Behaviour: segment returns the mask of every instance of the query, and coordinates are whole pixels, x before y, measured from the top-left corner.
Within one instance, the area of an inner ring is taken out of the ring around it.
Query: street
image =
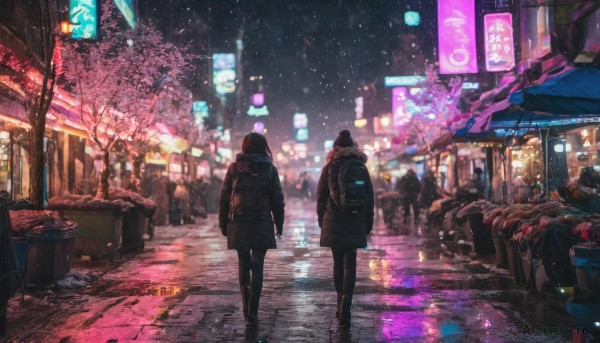
[[[87,287],[71,289],[27,289],[24,304],[13,298],[8,310],[7,342],[115,342],[139,341],[192,342],[249,341],[274,342],[561,342],[573,341],[569,333],[551,328],[564,327],[567,331],[570,324],[568,314],[552,303],[530,295],[515,286],[507,272],[495,270],[493,258],[479,259],[442,253],[437,240],[422,238],[417,232],[407,236],[391,234],[383,225],[378,225],[369,241],[369,248],[358,252],[357,284],[354,299],[352,329],[339,330],[334,317],[336,297],[332,279],[331,251],[319,247],[319,232],[313,203],[288,198],[283,238],[278,241],[278,249],[269,251],[265,263],[265,283],[259,311],[259,329],[246,331],[243,319],[237,275],[237,254],[226,249],[226,240],[218,229],[215,214],[195,225],[157,228],[155,239],[147,242],[144,252],[130,257],[121,264],[94,264],[78,260],[72,272],[86,274],[92,266],[98,276]],[[524,328],[540,329],[528,332]]]

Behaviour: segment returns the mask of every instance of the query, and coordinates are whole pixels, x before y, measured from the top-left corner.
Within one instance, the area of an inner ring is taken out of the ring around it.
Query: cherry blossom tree
[[[100,22],[102,35],[102,40],[93,43],[77,41],[65,43],[65,57],[64,74],[80,104],[79,109],[80,118],[87,130],[89,137],[102,153],[104,168],[100,174],[96,198],[108,199],[108,182],[110,175],[110,151],[119,140],[126,141],[134,135],[144,131],[155,119],[157,109],[155,103],[160,97],[162,88],[180,78],[187,65],[185,50],[164,41],[161,33],[150,22],[139,22],[135,31],[123,32],[119,26],[120,14],[111,2],[105,2]]]
[[[461,87],[461,81],[457,78],[451,80],[448,87],[439,81],[433,67],[428,67],[427,76],[426,80],[419,86],[420,90],[413,96],[409,98],[411,116],[404,125],[399,128],[399,137],[396,139],[407,144],[416,144],[420,146],[427,146],[430,150],[434,140],[439,137],[459,127],[467,117],[460,112],[458,105]]]
[[[37,33],[41,39],[41,46],[39,60],[30,53],[18,56],[8,49],[0,45],[0,66],[12,87],[10,88],[20,94],[20,100],[27,114],[30,126],[29,138],[25,145],[29,161],[29,200],[36,209],[43,209],[44,203],[43,195],[44,185],[44,134],[46,126],[46,115],[52,102],[54,94],[57,72],[55,47],[56,43],[55,29],[52,24],[50,9],[47,2],[39,1],[32,4],[37,6],[40,13],[38,25],[33,25],[38,31]]]

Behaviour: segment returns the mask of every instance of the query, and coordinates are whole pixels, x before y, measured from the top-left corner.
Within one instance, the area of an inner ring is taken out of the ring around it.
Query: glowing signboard
[[[264,93],[254,93],[252,96],[252,104],[255,106],[259,107],[264,105]]]
[[[407,101],[408,89],[404,87],[397,87],[392,89],[392,114],[393,124],[395,127],[399,127],[409,122],[411,116],[408,110],[407,105]]]
[[[474,0],[438,0],[438,30],[439,52],[439,72],[442,74],[454,74],[477,73],[478,69],[477,61],[476,46],[475,15],[475,7]]]
[[[69,19],[72,25],[71,37],[74,39],[95,39],[97,36],[97,24],[98,20],[97,11],[97,0],[70,0],[69,15]]]
[[[512,17],[512,13],[495,13],[484,15],[484,22],[485,52],[486,70],[491,72],[502,71],[507,71],[511,69],[515,66],[515,60],[513,34]]]
[[[418,76],[412,75],[414,76],[388,76],[384,77],[384,85],[387,87],[410,86],[415,86],[427,80],[424,76]]]
[[[236,61],[235,54],[231,53],[215,53],[213,56],[213,82],[216,93],[223,95],[235,92],[236,87],[235,83],[236,77],[236,68],[235,70]]]
[[[265,129],[265,126],[263,122],[255,122],[253,126],[253,132],[254,132],[258,133],[263,134]]]
[[[268,110],[267,106],[258,107],[252,106],[250,106],[247,112],[248,115],[251,116],[266,116],[270,114],[269,110]]]
[[[412,11],[408,11],[404,13],[404,20],[406,25],[409,26],[418,26],[420,23],[420,15],[418,12]]]
[[[308,118],[306,113],[295,113],[293,119],[293,124],[294,128],[303,128],[307,127],[308,122]]]
[[[308,135],[308,128],[298,128],[296,129],[295,130],[295,136],[296,140],[301,141],[307,141],[309,136]]]
[[[114,2],[116,6],[123,15],[127,22],[131,28],[135,28],[136,24],[136,18],[134,10],[134,0],[114,0]]]
[[[205,119],[209,117],[209,110],[208,105],[206,101],[195,101],[192,103],[193,117],[194,115],[195,124],[199,127],[203,127],[204,125]]]

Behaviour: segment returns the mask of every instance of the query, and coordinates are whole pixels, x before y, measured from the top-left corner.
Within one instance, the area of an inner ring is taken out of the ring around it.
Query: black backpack
[[[329,182],[330,190],[330,197],[339,209],[346,212],[356,213],[366,205],[368,201],[368,197],[366,185],[369,180],[367,180],[369,174],[367,169],[361,161],[354,159],[343,160],[338,170],[337,181],[331,173]]]
[[[241,217],[252,220],[258,220],[264,217],[268,217],[270,209],[269,194],[271,187],[270,176],[270,168],[264,168],[255,173],[246,173],[240,172],[237,168],[233,168],[232,179],[233,179],[232,188],[230,199],[230,219]]]

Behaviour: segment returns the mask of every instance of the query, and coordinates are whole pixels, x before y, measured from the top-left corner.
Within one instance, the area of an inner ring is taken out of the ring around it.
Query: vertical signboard
[[[392,89],[392,111],[393,127],[400,127],[407,123],[410,119],[410,115],[408,111],[407,104],[407,97],[408,89],[404,87],[396,87]]]
[[[440,74],[454,74],[477,73],[476,35],[475,26],[475,0],[438,0],[438,28],[439,56]]]
[[[485,55],[486,66],[486,70],[491,72],[502,71],[506,71],[511,69],[515,66],[514,43],[512,21],[512,13],[496,13],[494,14],[488,14],[484,16]]]
[[[213,56],[213,83],[216,93],[220,95],[229,94],[235,92],[236,68],[235,70],[236,62],[235,53],[215,53]]]
[[[70,0],[69,13],[69,17],[72,27],[71,37],[74,39],[96,39],[97,35],[97,26],[98,22],[97,7],[97,0]]]
[[[297,141],[307,141],[308,139],[308,118],[306,113],[295,113],[293,119],[293,124],[295,132],[295,137]]]
[[[196,124],[198,128],[203,128],[204,126],[205,119],[209,117],[209,109],[208,105],[206,101],[194,101],[192,105],[194,119]]]

